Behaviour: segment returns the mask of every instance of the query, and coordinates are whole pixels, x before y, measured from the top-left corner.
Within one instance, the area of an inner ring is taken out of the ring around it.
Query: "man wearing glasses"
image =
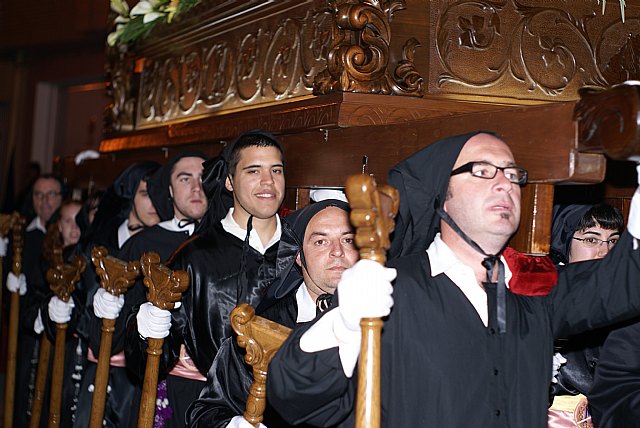
[[[310,325],[296,329],[271,362],[267,384],[269,402],[288,422],[327,426],[353,426],[357,363],[360,346],[360,318],[385,316],[381,350],[381,413],[383,427],[546,427],[549,384],[554,338],[584,331],[640,313],[640,252],[632,235],[640,237],[640,195],[632,203],[629,231],[623,233],[611,256],[598,261],[570,264],[552,280],[556,285],[548,296],[524,296],[512,291],[531,279],[527,263],[514,264],[506,256],[505,246],[518,227],[521,208],[521,186],[526,183],[527,173],[517,166],[508,145],[493,134],[484,131],[447,138],[432,144],[391,169],[388,182],[399,190],[401,203],[387,268],[365,259],[344,273],[337,289],[339,305]]]

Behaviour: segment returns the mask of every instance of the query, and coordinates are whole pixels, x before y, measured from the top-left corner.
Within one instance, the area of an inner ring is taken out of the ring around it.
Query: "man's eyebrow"
[[[186,176],[193,177],[193,174],[189,172],[183,171],[179,172],[176,176],[177,177]]]
[[[242,170],[252,169],[257,168],[261,168],[265,166],[262,164],[253,164],[251,165],[245,166]],[[283,168],[284,167],[282,163],[277,163],[279,164],[273,164],[269,167],[271,168],[275,167],[279,167]]]
[[[477,161],[473,161],[475,162],[479,162],[491,164],[496,166],[500,166],[494,163],[494,161],[486,160],[481,160]],[[503,167],[517,167],[517,165],[515,161],[510,161]]]

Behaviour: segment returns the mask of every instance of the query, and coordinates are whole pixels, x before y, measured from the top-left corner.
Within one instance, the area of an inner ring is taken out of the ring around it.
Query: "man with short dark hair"
[[[511,292],[511,282],[524,266],[511,265],[501,254],[520,223],[520,187],[527,181],[527,172],[518,167],[507,144],[490,132],[477,132],[439,140],[398,165],[390,172],[389,183],[400,191],[400,209],[392,246],[390,269],[364,259],[344,273],[337,290],[339,305],[311,325],[296,329],[271,362],[266,393],[272,406],[290,423],[353,426],[357,360],[360,349],[360,318],[389,316],[382,331],[381,356],[381,422],[384,427],[546,427],[553,338],[577,333],[636,315],[640,304],[640,255],[635,237],[640,237],[640,193],[633,199],[628,233],[624,232],[610,256],[600,260],[571,264],[558,274],[557,283],[548,296],[524,296]]]
[[[257,305],[276,276],[276,257],[281,231],[280,219],[277,213],[284,197],[284,157],[280,145],[272,135],[264,131],[254,130],[243,134],[224,150],[223,155],[206,163],[203,175],[203,184],[209,203],[209,210],[197,230],[195,237],[176,253],[171,268],[188,272],[190,281],[179,308],[172,311],[159,309],[146,302],[128,318],[126,355],[127,365],[142,377],[146,361],[146,338],[166,338],[160,372],[167,373],[167,395],[174,416],[167,420],[168,426],[182,426],[187,407],[199,394],[204,384],[205,376],[223,340],[230,336],[232,332],[228,319],[231,311],[240,301]]]

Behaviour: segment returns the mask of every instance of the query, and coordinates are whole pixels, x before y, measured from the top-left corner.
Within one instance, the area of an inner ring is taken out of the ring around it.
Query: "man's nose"
[[[597,248],[597,257],[600,258],[604,258],[608,253],[610,251],[608,242],[604,241],[605,242],[599,242],[599,244]]]
[[[331,255],[335,257],[340,257],[344,255],[344,250],[340,242],[335,242],[337,243],[333,243],[331,249]]]

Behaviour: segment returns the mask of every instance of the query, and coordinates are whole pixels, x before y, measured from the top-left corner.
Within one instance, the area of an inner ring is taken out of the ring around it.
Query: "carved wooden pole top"
[[[9,232],[12,228],[13,220],[13,214],[0,214],[0,237],[7,237],[7,236]]]
[[[24,230],[26,222],[25,218],[20,215],[17,212],[12,214],[13,218],[11,224],[13,242],[12,245],[13,255],[12,268],[12,272],[17,276],[22,273],[22,255],[24,247]]]
[[[49,283],[51,289],[57,297],[66,302],[68,302],[72,293],[75,289],[75,285],[80,279],[82,273],[86,267],[86,262],[82,256],[76,256],[70,264],[63,264],[54,266],[47,271],[47,280]]]
[[[186,291],[189,285],[189,278],[187,272],[183,271],[173,271],[160,263],[160,258],[158,254],[154,252],[144,253],[141,259],[141,266],[144,277],[144,284],[147,288],[147,300],[160,309],[175,309],[175,303],[180,301],[182,297],[182,293]]]
[[[353,225],[356,229],[356,235],[355,239],[362,259],[369,259],[384,264],[386,260],[386,252],[390,246],[389,235],[395,226],[394,218],[399,208],[399,195],[396,189],[387,185],[377,187],[374,177],[364,174],[348,176],[345,186],[345,192],[352,208],[350,218]]]
[[[124,293],[135,284],[135,280],[140,277],[141,271],[139,262],[135,261],[126,262],[108,255],[108,250],[102,246],[92,247],[91,258],[101,282],[101,286],[111,294],[118,296]]]

